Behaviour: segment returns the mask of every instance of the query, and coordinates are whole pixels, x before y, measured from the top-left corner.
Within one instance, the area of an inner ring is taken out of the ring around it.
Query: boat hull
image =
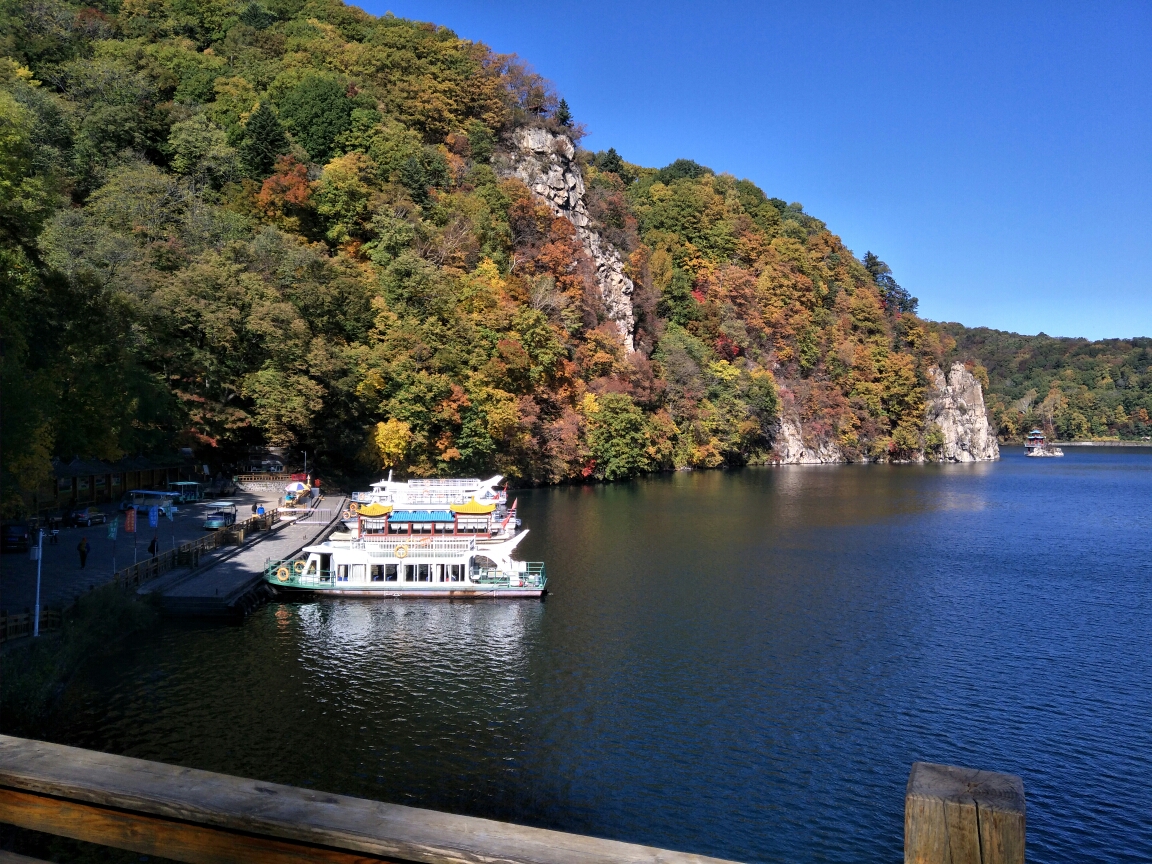
[[[409,598],[418,599],[491,599],[495,598],[534,599],[542,598],[546,593],[545,588],[497,588],[482,586],[472,586],[441,589],[384,589],[368,587],[326,588],[284,586],[269,583],[280,596],[327,595],[347,597],[361,597],[399,599]]]

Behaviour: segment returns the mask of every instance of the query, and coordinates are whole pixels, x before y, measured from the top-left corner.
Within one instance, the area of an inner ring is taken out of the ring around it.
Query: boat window
[[[466,534],[487,533],[488,521],[486,517],[459,517],[457,521],[457,532]]]
[[[434,581],[441,582],[445,581],[445,565],[441,564],[433,565],[434,569]]]
[[[398,577],[398,565],[389,563],[384,565],[385,576],[384,577],[385,581],[397,581]]]
[[[460,564],[450,564],[450,581],[457,582],[462,581],[463,577],[464,565]]]
[[[430,564],[418,564],[418,581],[425,582],[430,581]]]
[[[348,577],[349,565],[337,565],[337,581],[341,581],[345,582],[348,581]]]
[[[360,582],[364,581],[365,571],[365,565],[361,564],[352,565],[352,577],[354,581]]]
[[[308,566],[307,575],[316,575],[317,573],[318,562],[316,556],[312,556]]]
[[[434,525],[435,534],[452,534],[452,523],[446,522],[439,522]]]
[[[396,523],[388,522],[388,534],[408,534],[409,523]]]
[[[404,564],[404,581],[409,582],[415,581],[416,575],[416,565],[412,564]]]
[[[370,581],[375,582],[384,581],[384,565],[370,565]]]
[[[433,523],[423,522],[425,523],[413,523],[413,534],[431,534],[433,531]]]

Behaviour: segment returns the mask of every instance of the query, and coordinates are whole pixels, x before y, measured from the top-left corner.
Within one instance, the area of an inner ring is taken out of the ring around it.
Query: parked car
[[[208,504],[208,512],[205,517],[203,525],[204,530],[216,530],[234,525],[237,518],[237,509],[233,503],[228,501],[218,501]]]
[[[32,535],[28,523],[22,521],[4,522],[0,539],[0,548],[4,552],[19,552],[28,550]]]
[[[69,514],[68,520],[71,525],[76,526],[82,525],[87,526],[94,524],[103,524],[107,522],[107,515],[95,507],[87,507],[74,510]]]

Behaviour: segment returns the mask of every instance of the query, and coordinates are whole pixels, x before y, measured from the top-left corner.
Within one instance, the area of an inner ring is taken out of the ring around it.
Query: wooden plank
[[[906,790],[905,813],[905,864],[1023,864],[1025,848],[1025,796],[1021,779],[1013,775],[952,766],[918,762],[913,764]]]
[[[97,807],[246,834],[308,844],[390,860],[448,864],[705,864],[718,859],[642,846],[342,796],[0,735],[0,787]]]
[[[256,864],[382,864],[386,859],[322,848],[317,846],[249,835],[222,829],[190,824],[6,789],[0,789],[0,820],[24,828],[193,864],[240,864],[247,861]]]
[[[12,852],[0,850],[0,864],[49,864],[41,859],[37,859]]]

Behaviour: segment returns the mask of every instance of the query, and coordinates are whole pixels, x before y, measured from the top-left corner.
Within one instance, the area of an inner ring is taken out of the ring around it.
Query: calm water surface
[[[901,860],[903,789],[912,760],[940,761],[1019,773],[1027,792],[1029,860],[1041,862],[1152,861],[1152,450],[1070,450],[1064,460],[1026,460],[1019,449],[988,465],[803,467],[681,474],[624,485],[519,492],[528,559],[546,559],[553,592],[545,602],[330,601],[266,606],[239,626],[165,625],[72,688],[54,739],[87,747],[280,782],[757,862],[895,862]]]

